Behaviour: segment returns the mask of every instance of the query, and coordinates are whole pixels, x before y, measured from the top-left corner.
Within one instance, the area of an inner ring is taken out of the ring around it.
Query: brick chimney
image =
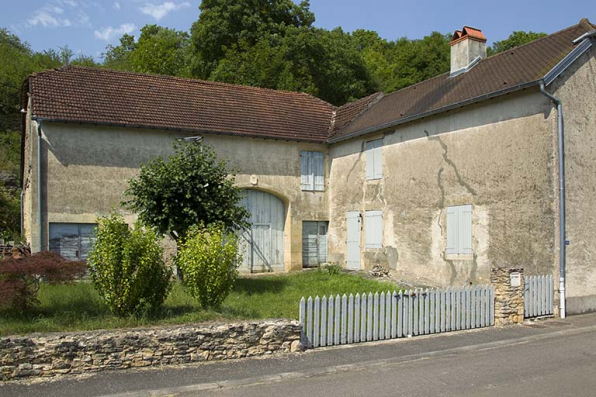
[[[481,30],[467,26],[460,30],[455,31],[451,43],[451,71],[450,76],[454,77],[468,71],[472,67],[481,59],[486,58],[486,38]]]

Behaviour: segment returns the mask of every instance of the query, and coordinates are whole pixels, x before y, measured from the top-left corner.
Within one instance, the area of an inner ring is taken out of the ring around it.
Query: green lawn
[[[239,319],[298,318],[298,304],[301,296],[308,296],[364,292],[371,292],[397,289],[394,284],[365,279],[359,276],[343,273],[331,275],[324,271],[312,271],[289,274],[254,277],[241,277],[237,280],[233,291],[218,311],[204,310],[186,293],[183,287],[176,283],[161,312],[156,315],[144,315],[121,318],[111,315],[95,291],[91,283],[78,283],[58,286],[42,285],[39,294],[40,305],[30,314],[26,315],[9,311],[0,311],[0,336],[38,332],[84,330],[144,326],[160,324],[176,324]]]

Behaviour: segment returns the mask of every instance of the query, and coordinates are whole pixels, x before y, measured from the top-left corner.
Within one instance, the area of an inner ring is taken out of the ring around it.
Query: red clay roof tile
[[[32,98],[33,115],[39,118],[74,122],[125,125],[252,136],[305,141],[324,142],[327,138],[332,117],[335,107],[309,94],[266,89],[166,76],[133,73],[103,69],[79,67],[65,67],[35,74],[30,77],[30,91]]]

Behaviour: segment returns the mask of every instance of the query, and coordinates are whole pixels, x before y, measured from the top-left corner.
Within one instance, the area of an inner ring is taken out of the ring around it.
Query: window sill
[[[450,260],[469,261],[473,261],[474,259],[474,255],[472,254],[447,254],[445,253],[444,257],[446,260]]]

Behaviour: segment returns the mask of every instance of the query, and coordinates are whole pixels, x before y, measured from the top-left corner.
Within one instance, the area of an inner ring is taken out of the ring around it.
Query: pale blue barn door
[[[361,215],[359,211],[349,211],[347,214],[347,258],[346,265],[348,269],[356,270],[360,270],[360,263],[361,247],[360,243],[361,239]]]
[[[248,221],[252,226],[242,233],[243,262],[240,269],[242,271],[255,272],[284,271],[284,238],[285,208],[283,202],[278,198],[268,193],[254,190],[246,190],[246,195],[240,204],[246,208],[250,214]]]

